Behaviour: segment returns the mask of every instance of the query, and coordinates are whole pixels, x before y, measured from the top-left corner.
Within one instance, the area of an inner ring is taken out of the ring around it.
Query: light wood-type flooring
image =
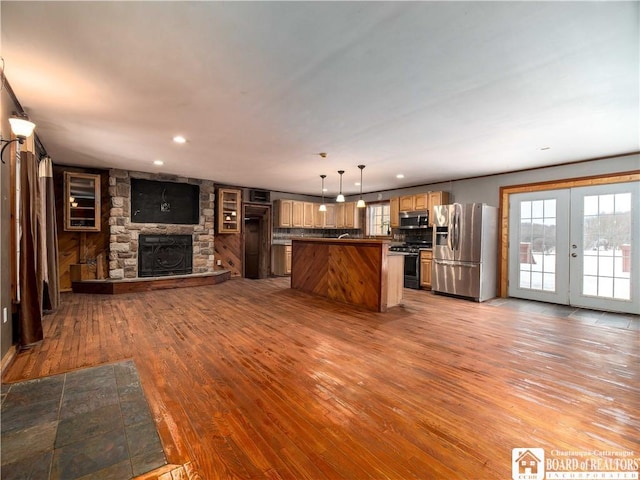
[[[632,451],[640,457],[640,333],[636,317],[628,317],[623,329],[593,320],[607,314],[583,312],[571,316],[562,308],[511,308],[499,302],[482,304],[406,289],[404,305],[379,314],[340,304],[289,289],[288,277],[263,280],[234,279],[218,285],[117,295],[65,294],[59,311],[45,317],[45,342],[19,354],[2,381],[14,382],[130,358],[134,359],[170,464],[191,463],[204,479],[413,479],[511,479],[512,448],[544,448],[548,456],[554,451]]]

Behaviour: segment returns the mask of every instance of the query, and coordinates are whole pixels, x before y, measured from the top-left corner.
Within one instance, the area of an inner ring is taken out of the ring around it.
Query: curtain
[[[19,317],[19,338],[21,346],[27,346],[43,339],[42,315],[43,263],[41,259],[41,204],[37,162],[35,156],[32,152],[20,152],[20,204],[21,210],[19,215],[21,231],[20,242],[19,278],[20,292]]]
[[[56,213],[52,160],[48,157],[42,157],[39,166],[41,218],[40,226],[43,233],[41,237],[41,259],[43,270],[44,289],[43,294],[43,309],[48,310],[56,310],[60,302],[58,248]]]

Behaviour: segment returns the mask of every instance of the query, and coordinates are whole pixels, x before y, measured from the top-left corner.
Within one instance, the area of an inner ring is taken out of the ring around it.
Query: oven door
[[[420,275],[419,254],[409,253],[404,255],[404,288],[420,289]]]

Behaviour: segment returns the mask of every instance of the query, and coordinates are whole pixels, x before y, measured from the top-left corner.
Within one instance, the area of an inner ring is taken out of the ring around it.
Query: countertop
[[[291,240],[294,242],[307,243],[349,245],[360,245],[364,246],[366,245],[370,246],[377,245],[375,246],[389,245],[389,240],[377,239],[357,239],[345,238],[341,239],[335,238],[295,238]]]

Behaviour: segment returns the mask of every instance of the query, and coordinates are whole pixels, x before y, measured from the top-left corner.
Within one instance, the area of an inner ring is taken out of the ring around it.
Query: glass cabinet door
[[[93,174],[75,173],[65,172],[65,230],[70,231],[100,231],[100,176]]]
[[[218,233],[240,233],[241,217],[240,210],[241,194],[241,190],[225,189],[219,189],[217,201],[218,203]]]

